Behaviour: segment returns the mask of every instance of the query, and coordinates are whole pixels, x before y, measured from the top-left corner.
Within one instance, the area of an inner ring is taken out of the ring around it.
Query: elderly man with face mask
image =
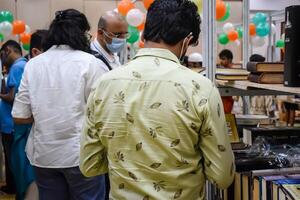
[[[109,70],[115,69],[121,65],[117,54],[123,50],[126,44],[126,39],[128,36],[128,26],[123,17],[114,11],[109,11],[99,18],[98,27],[97,37],[91,44],[91,48],[94,54],[97,53],[96,57],[100,58],[107,66]]]

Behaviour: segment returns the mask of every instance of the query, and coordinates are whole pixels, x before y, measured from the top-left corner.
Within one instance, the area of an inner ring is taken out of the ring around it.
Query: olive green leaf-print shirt
[[[89,98],[81,144],[80,161],[80,169],[85,176],[95,176],[108,172],[111,184],[110,199],[119,200],[146,200],[155,199],[159,200],[170,199],[195,200],[204,199],[205,193],[205,180],[207,179],[221,188],[227,188],[232,182],[235,169],[233,155],[229,141],[221,99],[218,91],[208,79],[180,65],[179,61],[176,56],[166,49],[142,49],[131,62],[104,75],[97,83]]]

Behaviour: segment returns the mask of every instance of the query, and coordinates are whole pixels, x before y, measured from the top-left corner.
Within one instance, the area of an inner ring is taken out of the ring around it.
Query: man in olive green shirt
[[[195,5],[189,1],[183,0],[156,0],[149,9],[144,35],[146,48],[140,50],[133,60],[126,65],[112,71],[101,78],[89,98],[81,144],[80,167],[83,174],[87,176],[94,176],[108,172],[111,186],[110,199],[146,200],[153,199],[162,200],[166,199],[201,200],[205,198],[205,180],[207,179],[220,188],[227,188],[232,182],[235,170],[233,154],[230,145],[220,96],[217,89],[208,79],[182,66],[178,58],[182,58],[185,54],[189,45],[197,44],[200,31],[200,19]]]

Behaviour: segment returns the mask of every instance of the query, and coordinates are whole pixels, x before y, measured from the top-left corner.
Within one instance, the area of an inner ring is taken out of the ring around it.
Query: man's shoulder
[[[21,58],[20,58],[10,67],[13,68],[24,68],[25,64],[26,66],[27,60],[27,59],[23,57]]]

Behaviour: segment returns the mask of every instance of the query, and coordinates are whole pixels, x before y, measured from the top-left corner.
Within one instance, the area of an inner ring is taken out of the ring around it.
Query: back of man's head
[[[3,44],[0,50],[1,51],[5,51],[9,48],[17,54],[22,55],[22,49],[20,45],[20,44],[13,40],[9,40]]]
[[[189,0],[155,0],[148,10],[146,23],[144,32],[144,36],[145,40],[158,43],[162,42],[169,45],[176,45],[191,33],[192,33],[193,37],[190,43],[196,43],[198,40],[200,32],[200,26],[201,20],[199,15],[197,12],[197,6]]]
[[[258,54],[253,54],[254,55],[251,55],[249,60],[251,61],[249,62],[265,62],[265,57],[262,56]]]
[[[227,58],[225,59],[232,60],[233,58],[233,54],[230,50],[226,49],[222,50],[219,54],[219,58],[222,59]]]
[[[117,12],[115,11],[109,11],[105,12],[105,14],[101,16],[98,22],[98,29],[104,29],[104,31],[107,27],[107,25],[108,21],[113,20],[121,21],[122,22],[126,23],[125,19]]]
[[[44,49],[44,45],[43,47],[46,38],[48,34],[48,30],[38,30],[32,34],[30,42],[30,56],[32,59],[35,55],[36,57],[36,51],[38,51],[42,52]]]

